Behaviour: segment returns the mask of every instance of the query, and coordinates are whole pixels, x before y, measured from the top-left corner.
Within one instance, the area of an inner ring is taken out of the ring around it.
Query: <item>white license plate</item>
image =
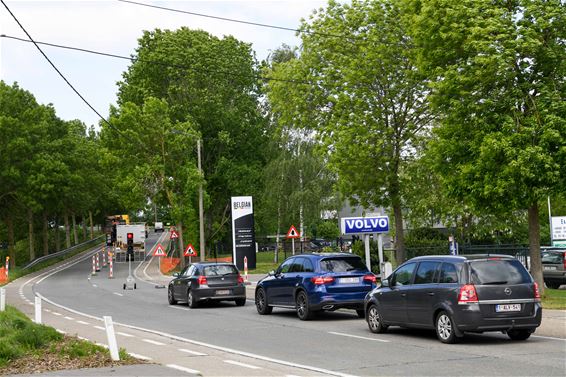
[[[543,266],[543,269],[546,270],[557,270],[557,267],[553,266]]]
[[[521,304],[499,304],[501,305],[496,305],[495,311],[498,312],[510,312],[521,311]]]
[[[228,295],[230,294],[230,290],[217,290],[216,293],[216,295]]]
[[[339,278],[339,283],[342,284],[352,284],[359,283],[359,278],[357,277],[350,277],[346,278]]]

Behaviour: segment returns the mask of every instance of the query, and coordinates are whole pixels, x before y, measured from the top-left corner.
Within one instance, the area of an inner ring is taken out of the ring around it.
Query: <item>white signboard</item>
[[[566,240],[566,216],[563,216],[559,217],[552,217],[552,239],[555,240]]]

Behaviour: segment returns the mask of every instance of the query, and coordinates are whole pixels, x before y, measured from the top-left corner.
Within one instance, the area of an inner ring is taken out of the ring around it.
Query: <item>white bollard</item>
[[[40,324],[42,323],[41,312],[41,298],[37,296],[35,296],[35,323]]]
[[[103,316],[105,326],[107,335],[109,349],[111,356],[112,360],[116,361],[120,360],[119,355],[118,348],[117,344],[111,316]]]
[[[0,288],[0,311],[5,311],[6,301],[6,295],[5,288]]]
[[[248,267],[247,258],[245,255],[244,260],[244,281],[247,282],[248,282]]]

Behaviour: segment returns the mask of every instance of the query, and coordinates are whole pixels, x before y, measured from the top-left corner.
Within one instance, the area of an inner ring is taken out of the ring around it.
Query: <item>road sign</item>
[[[300,238],[300,235],[296,228],[295,229],[294,225],[291,225],[288,232],[287,233],[286,238],[291,239],[296,239]]]
[[[341,231],[343,235],[352,234],[377,233],[384,233],[389,231],[389,222],[387,216],[379,216],[375,217],[361,217],[341,218]]]
[[[171,231],[171,235],[170,237],[171,239],[175,239],[179,237],[178,233],[174,230]]]
[[[188,245],[184,252],[184,256],[196,257],[197,255],[196,251],[193,246],[192,244],[188,244]]]
[[[161,244],[158,244],[153,254],[153,256],[162,257],[162,256],[166,256],[166,254]]]

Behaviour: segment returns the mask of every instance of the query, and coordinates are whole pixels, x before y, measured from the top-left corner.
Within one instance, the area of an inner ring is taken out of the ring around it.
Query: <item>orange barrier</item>
[[[171,258],[163,257],[161,258],[160,267],[162,274],[166,274],[175,269],[180,262],[180,258]]]
[[[5,267],[1,267],[0,270],[0,283],[5,283],[9,281],[8,276],[6,276],[6,271]]]
[[[207,257],[206,260],[212,262],[225,262],[232,263],[232,258],[231,256],[229,257],[221,257],[219,258]]]

